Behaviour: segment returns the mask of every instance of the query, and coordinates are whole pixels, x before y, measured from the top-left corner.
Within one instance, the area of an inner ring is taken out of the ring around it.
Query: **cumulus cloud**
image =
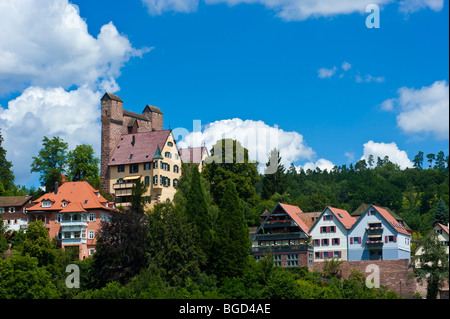
[[[112,22],[102,26],[96,38],[89,34],[87,24],[80,16],[77,7],[71,4],[66,0],[45,0],[39,1],[5,0],[0,3],[0,71],[0,86],[3,94],[12,91],[20,91],[28,86],[57,87],[61,86],[66,89],[75,86],[87,85],[117,90],[118,86],[115,80],[120,74],[120,69],[131,57],[140,56],[149,49],[135,49],[124,35],[120,35]]]
[[[9,102],[6,108],[0,106],[0,126],[5,140],[4,144],[7,151],[8,160],[12,161],[17,184],[27,184],[33,177],[29,172],[32,157],[37,155],[43,137],[59,136],[69,143],[70,149],[81,143],[92,144],[98,155],[100,130],[99,114],[101,91],[115,92],[120,89],[116,81],[124,64],[132,58],[148,52],[149,48],[135,49],[125,35],[120,34],[112,22],[103,25],[95,38],[88,33],[88,26],[79,13],[78,7],[65,0],[46,0],[36,1],[14,0],[2,0],[0,4],[0,68],[0,95],[14,93],[17,97]]]
[[[287,132],[275,126],[271,127],[262,121],[244,120],[237,118],[232,119],[222,120],[205,125],[201,131],[200,127],[193,132],[188,132],[184,130],[185,133],[181,141],[177,142],[180,148],[192,147],[206,145],[209,151],[217,141],[224,138],[229,138],[237,140],[246,148],[249,150],[250,159],[259,162],[259,171],[263,174],[265,163],[267,163],[270,151],[275,148],[279,149],[283,164],[286,168],[292,163],[302,160],[311,160],[315,154],[311,147],[307,146],[302,135],[296,132]],[[182,131],[175,128],[174,135],[176,136]]]
[[[99,155],[100,144],[99,101],[102,95],[86,87],[82,87],[68,92],[61,88],[44,89],[37,87],[29,87],[19,97],[9,102],[7,110],[0,108],[0,124],[5,141],[4,145],[7,150],[8,159],[13,161],[17,183],[24,184],[31,179],[30,168],[32,157],[36,156],[41,146],[41,142],[44,136],[50,137],[58,136],[68,143],[70,149],[81,143],[93,145],[95,151]]]
[[[329,172],[333,170],[332,169],[336,166],[331,161],[324,159],[320,159],[315,162],[308,162],[303,165],[304,166],[299,166],[305,171],[309,170],[313,171],[317,169],[315,168],[318,168],[323,171],[326,170]]]
[[[434,134],[438,139],[448,139],[449,133],[449,87],[447,81],[435,81],[432,85],[423,87],[418,89],[403,87],[398,90],[398,97],[386,100],[382,104],[382,110],[392,110],[398,114],[396,118],[398,126],[407,134],[430,133]]]
[[[339,1],[331,0],[203,0],[204,3],[211,5],[224,3],[229,6],[233,6],[241,4],[254,4],[261,5],[270,10],[274,11],[278,17],[286,21],[301,21],[311,18],[336,16],[343,14],[349,14],[357,12],[364,14],[367,5],[374,4],[381,6],[394,2],[393,0],[343,0]],[[151,15],[159,15],[170,11],[187,13],[196,11],[199,4],[199,0],[142,0]],[[399,5],[399,11],[405,13],[410,13],[429,8],[435,11],[440,11],[443,7],[443,0],[402,0]]]
[[[368,162],[369,156],[372,155],[376,165],[377,158],[379,157],[383,160],[388,155],[391,162],[399,165],[401,169],[412,168],[414,164],[410,161],[406,152],[398,149],[398,147],[395,142],[389,143],[377,143],[373,141],[370,141],[364,144],[363,157],[362,155],[361,160],[364,159]]]
[[[330,69],[328,69],[324,67],[323,67],[318,70],[318,77],[322,79],[326,78],[330,78],[336,73],[337,69],[338,68],[334,67]]]

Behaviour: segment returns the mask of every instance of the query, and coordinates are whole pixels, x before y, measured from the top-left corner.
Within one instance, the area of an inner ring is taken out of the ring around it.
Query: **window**
[[[48,201],[43,201],[41,205],[43,208],[50,207],[52,206],[50,205],[52,205],[50,201],[46,200]]]
[[[174,179],[173,182],[173,186],[176,187],[178,183],[178,179]]]
[[[125,166],[124,165],[120,165],[116,168],[118,169],[118,173],[124,172],[125,170]]]
[[[320,233],[325,233],[336,232],[336,226],[324,226],[320,227]]]
[[[286,260],[286,266],[289,267],[298,267],[299,265],[299,261],[298,254],[288,254]]]
[[[69,204],[65,201],[62,202],[62,207],[65,207]]]
[[[361,244],[361,237],[350,237],[350,244]]]
[[[168,146],[172,147],[173,145],[173,143],[169,141],[167,144]]]
[[[154,175],[153,178],[153,184],[156,185],[158,184],[158,175]]]
[[[310,253],[308,255],[308,263],[311,268],[313,265],[313,255],[314,254]]]
[[[156,169],[158,168],[158,162],[156,161],[154,162],[153,163],[153,168]]]
[[[321,241],[322,246],[330,245],[329,244],[329,239],[322,239],[322,243]]]
[[[89,255],[93,256],[92,255],[94,254],[95,250],[94,248],[90,248],[89,251]]]
[[[385,236],[385,241],[386,243],[393,242],[395,243],[396,241],[396,236],[390,235],[392,236]]]
[[[134,154],[130,154],[129,159],[132,159],[133,155]]]
[[[0,213],[1,215],[4,211],[4,208],[2,207],[0,207]]]
[[[129,172],[130,170],[130,174],[137,173],[139,172],[139,165],[137,164],[131,164],[130,167]]]
[[[165,152],[165,157],[167,158],[171,158],[172,156],[173,155],[169,152]]]
[[[89,222],[94,222],[96,219],[96,214],[94,213],[89,213]]]
[[[174,173],[179,173],[179,167],[176,165],[174,165],[173,169]]]
[[[314,239],[313,241],[313,245],[316,246],[320,246],[320,240],[318,239]]]
[[[150,184],[150,177],[149,176],[145,176],[145,180],[144,178],[145,182],[145,186],[149,186]]]
[[[324,215],[323,218],[324,221],[331,221],[333,218],[333,216],[331,215]]]
[[[9,213],[14,213],[15,211],[15,207],[10,207],[9,209]]]
[[[338,238],[333,238],[332,241],[332,245],[339,245],[340,243],[340,239]]]
[[[150,170],[151,166],[150,168],[151,164],[152,163],[147,163],[149,162],[145,163],[144,164],[144,170]]]
[[[61,214],[57,214],[56,216],[55,214],[55,223],[60,223],[62,219],[62,215]]]
[[[274,266],[282,266],[282,255],[274,255],[273,258]]]
[[[336,251],[333,253],[333,257],[336,258],[341,258],[341,252],[340,251]]]
[[[95,231],[93,230],[89,230],[88,237],[88,239],[95,239]]]

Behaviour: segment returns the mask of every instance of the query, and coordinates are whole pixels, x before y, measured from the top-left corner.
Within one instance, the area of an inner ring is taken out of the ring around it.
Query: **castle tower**
[[[158,107],[147,105],[141,114],[134,113],[123,109],[123,102],[119,96],[109,93],[105,93],[101,100],[101,122],[102,126],[101,133],[101,185],[102,189],[108,192],[110,191],[109,185],[110,175],[108,164],[112,154],[123,134],[132,134],[144,132],[159,131],[163,130],[163,114]]]

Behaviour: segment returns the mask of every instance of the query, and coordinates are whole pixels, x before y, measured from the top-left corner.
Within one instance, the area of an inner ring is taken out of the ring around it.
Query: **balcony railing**
[[[113,188],[114,190],[121,189],[125,189],[129,188],[131,189],[133,187],[134,183],[115,183],[117,184],[113,184]]]
[[[309,245],[301,244],[299,245],[281,245],[263,246],[259,246],[251,247],[250,252],[250,253],[255,254],[260,253],[281,252],[303,251],[312,251],[313,247]]]
[[[85,238],[63,238],[62,240],[62,244],[65,245],[81,244],[85,244],[87,243],[87,239]]]
[[[280,233],[262,234],[258,234],[253,236],[252,240],[256,241],[257,240],[274,240],[295,239],[301,239],[306,238],[306,235],[302,232],[292,232],[288,233]]]
[[[61,225],[62,227],[75,226],[82,226],[86,227],[88,224],[89,223],[85,220],[63,220],[61,221]]]

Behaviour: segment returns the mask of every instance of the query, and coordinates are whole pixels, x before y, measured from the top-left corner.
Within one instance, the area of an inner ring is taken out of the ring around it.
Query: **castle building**
[[[123,110],[123,101],[116,95],[106,93],[101,100],[101,119],[102,125],[101,148],[101,181],[102,189],[114,196],[117,205],[126,208],[131,206],[130,201],[134,182],[138,179],[147,186],[147,193],[143,195],[149,200],[145,208],[150,208],[156,203],[172,201],[176,190],[176,186],[181,175],[181,158],[172,131],[163,129],[163,114],[159,108],[147,105],[141,114]]]

